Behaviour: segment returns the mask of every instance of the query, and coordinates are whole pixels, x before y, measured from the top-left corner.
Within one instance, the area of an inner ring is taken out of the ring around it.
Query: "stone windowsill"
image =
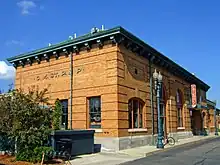
[[[102,133],[104,131],[101,129],[88,129],[90,130],[94,130],[96,134],[97,133]]]
[[[128,129],[128,132],[147,132],[147,129],[145,128],[138,128],[134,129]]]
[[[177,127],[177,130],[184,130],[186,128],[184,127]]]
[[[215,126],[210,126],[210,128],[215,128]]]

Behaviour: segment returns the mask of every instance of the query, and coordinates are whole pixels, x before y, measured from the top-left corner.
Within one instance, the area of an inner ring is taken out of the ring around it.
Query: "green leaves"
[[[47,90],[40,91],[33,89],[29,89],[27,93],[21,90],[15,90],[10,93],[11,94],[1,95],[0,98],[0,136],[3,136],[13,140],[17,139],[17,156],[22,157],[22,159],[29,161],[32,160],[32,156],[37,153],[28,151],[33,151],[38,147],[42,147],[47,142],[51,129],[51,123],[52,119],[51,108],[48,108],[48,99],[49,98],[45,97]],[[24,155],[28,155],[27,157]]]
[[[62,105],[58,99],[57,99],[55,103],[55,106],[52,117],[53,119],[53,129],[56,130],[60,130],[61,128],[61,123],[62,109]]]
[[[33,149],[35,150],[23,150],[23,151],[18,153],[16,157],[16,160],[21,161],[29,161],[34,163],[41,162],[43,153],[45,153],[44,161],[50,160],[49,159],[48,154],[46,153],[53,152],[52,148],[50,147],[37,147],[35,148]]]

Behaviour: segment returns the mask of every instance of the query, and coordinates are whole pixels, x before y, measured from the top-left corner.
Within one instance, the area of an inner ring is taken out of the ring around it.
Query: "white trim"
[[[101,129],[91,129],[93,128],[87,130],[94,130],[96,134],[97,133],[102,133],[104,131]]]
[[[186,128],[184,127],[177,127],[177,130],[184,130]]]
[[[145,128],[137,128],[133,129],[128,129],[128,132],[147,132],[147,129]]]

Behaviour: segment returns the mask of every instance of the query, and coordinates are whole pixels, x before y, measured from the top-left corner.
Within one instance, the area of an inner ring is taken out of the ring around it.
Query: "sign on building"
[[[195,108],[197,104],[197,97],[196,92],[197,94],[196,89],[196,85],[194,84],[191,85],[191,89],[192,103],[192,107]]]

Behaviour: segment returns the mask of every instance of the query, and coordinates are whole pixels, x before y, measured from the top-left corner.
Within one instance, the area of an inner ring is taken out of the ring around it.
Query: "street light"
[[[162,143],[163,138],[162,135],[163,137],[162,133],[163,131],[162,128],[163,130],[161,123],[161,115],[160,110],[161,106],[160,108],[161,101],[160,92],[161,94],[162,78],[163,78],[160,72],[159,71],[159,75],[156,70],[156,68],[153,74],[153,76],[155,83],[155,89],[157,96],[156,94],[157,99],[157,103],[158,119],[158,133],[157,148],[162,148],[160,149],[164,148],[163,141]]]
[[[218,136],[217,122],[216,118],[217,112],[216,105],[216,101],[214,101],[215,105],[214,110],[214,117],[215,131],[215,135]]]

